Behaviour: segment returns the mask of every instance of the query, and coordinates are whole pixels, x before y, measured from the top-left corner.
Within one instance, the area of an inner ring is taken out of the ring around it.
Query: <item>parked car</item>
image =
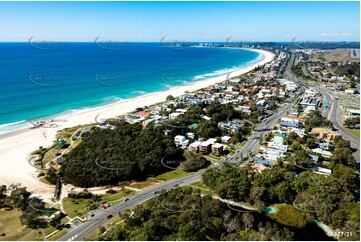
[[[125,202],[129,200],[129,198],[125,198],[124,201]]]
[[[114,216],[111,214],[109,214],[105,217],[108,219],[112,218]]]

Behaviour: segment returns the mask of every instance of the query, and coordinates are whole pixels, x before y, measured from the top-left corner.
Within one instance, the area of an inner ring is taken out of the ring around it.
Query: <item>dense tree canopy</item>
[[[170,240],[194,241],[215,240],[272,240],[276,241],[285,240],[292,240],[294,234],[286,228],[270,221],[265,222],[258,213],[243,213],[233,210],[226,204],[213,199],[209,196],[200,196],[200,191],[194,191],[190,188],[180,188],[162,194],[146,203],[138,206],[133,210],[134,214],[129,218],[128,214],[121,216],[125,221],[123,226],[119,226],[97,239],[100,240],[155,240],[159,241]]]
[[[222,169],[208,169],[203,176],[203,182],[221,197],[235,201],[246,201],[261,209],[269,205],[282,203],[291,205],[296,209],[308,215],[305,218],[309,216],[327,224],[333,224],[342,230],[348,224],[349,226],[354,225],[357,218],[356,213],[359,205],[357,191],[359,190],[357,173],[352,169],[341,164],[336,165],[332,174],[328,176],[318,174],[301,167],[288,164],[284,164],[281,166],[276,166],[272,169],[263,170],[260,174],[246,168],[238,168],[227,165],[223,166]],[[354,231],[354,236],[358,236],[359,228]],[[345,206],[351,206],[351,207],[345,210]],[[299,220],[296,224],[300,224]]]
[[[66,156],[66,161],[61,170],[64,181],[82,187],[89,187],[116,184],[123,181],[140,180],[150,176],[155,176],[169,169],[163,164],[164,158],[179,161],[183,159],[181,152],[175,146],[173,140],[162,132],[154,128],[142,129],[141,124],[132,124],[121,123],[113,130],[103,130],[95,129],[86,136],[83,141]]]

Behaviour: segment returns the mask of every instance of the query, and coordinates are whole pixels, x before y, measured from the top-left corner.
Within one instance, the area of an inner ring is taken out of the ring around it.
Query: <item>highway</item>
[[[359,162],[360,164],[360,139],[355,136],[349,133],[343,126],[341,122],[341,115],[339,109],[338,101],[334,95],[333,97],[333,94],[327,90],[319,86],[317,89],[319,91],[324,95],[327,96],[330,102],[331,107],[328,109],[328,113],[327,117],[333,124],[341,133],[343,138],[350,141],[351,143],[351,147],[357,151],[353,153],[353,154],[358,164]]]
[[[154,192],[158,192],[164,189],[167,190],[175,188],[177,186],[183,186],[191,184],[200,180],[202,173],[206,170],[201,170],[197,172],[184,177],[168,181],[161,184],[156,185],[142,191],[138,192],[134,195],[130,197],[128,201],[123,201],[116,204],[106,209],[97,209],[95,213],[94,217],[90,217],[88,221],[75,228],[59,239],[59,241],[80,241],[95,231],[104,224],[109,221],[106,217],[108,214],[112,214],[114,216],[118,216],[119,212],[124,211],[144,202],[158,195],[158,193],[154,195]]]

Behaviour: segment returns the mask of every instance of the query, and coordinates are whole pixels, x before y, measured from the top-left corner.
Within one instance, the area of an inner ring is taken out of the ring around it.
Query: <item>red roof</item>
[[[147,117],[150,116],[150,113],[144,111],[140,111],[140,112],[135,113],[139,116]]]

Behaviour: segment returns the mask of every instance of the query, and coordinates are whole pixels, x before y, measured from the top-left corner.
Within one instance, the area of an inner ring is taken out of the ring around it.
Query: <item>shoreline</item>
[[[232,77],[238,76],[246,73],[261,65],[269,62],[274,59],[274,54],[268,51],[256,49],[247,49],[245,50],[255,51],[264,56],[263,59],[249,66],[232,71],[231,74],[226,74],[183,85],[176,86],[170,89],[146,94],[138,97],[118,101],[113,103],[100,106],[71,114],[65,114],[55,117],[54,119],[62,119],[58,127],[46,128],[42,127],[34,129],[24,128],[8,133],[0,135],[0,177],[3,182],[8,185],[19,183],[38,195],[48,196],[52,196],[54,190],[49,186],[39,181],[36,176],[36,169],[28,163],[30,153],[37,149],[40,146],[46,147],[50,146],[55,138],[57,131],[67,128],[92,123],[96,123],[96,117],[103,119],[111,118],[133,111],[138,107],[149,106],[158,103],[165,102],[168,95],[177,97],[183,94],[187,91],[194,91],[203,88],[225,81],[227,76]]]

